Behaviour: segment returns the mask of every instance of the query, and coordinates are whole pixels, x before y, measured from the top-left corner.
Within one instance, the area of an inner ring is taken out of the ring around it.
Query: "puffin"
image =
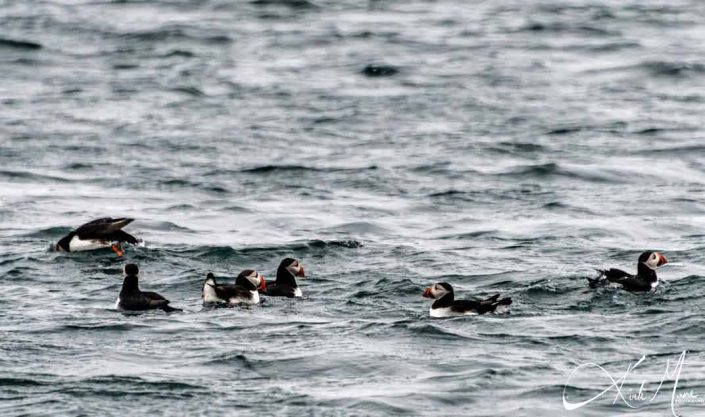
[[[622,270],[614,268],[604,270],[598,269],[599,275],[595,278],[587,278],[590,288],[612,284],[621,285],[621,288],[633,292],[642,292],[649,291],[656,288],[659,282],[656,272],[656,269],[668,263],[668,261],[661,253],[654,251],[646,251],[640,254],[637,264],[637,274],[633,275]]]
[[[100,249],[110,247],[120,258],[125,254],[120,245],[123,241],[132,244],[137,244],[138,240],[133,236],[121,229],[131,223],[135,219],[127,218],[101,218],[89,222],[80,226],[58,241],[53,247],[54,251],[73,252]]]
[[[202,298],[204,305],[225,303],[229,306],[234,306],[240,304],[257,304],[260,302],[259,291],[266,289],[266,280],[257,271],[248,269],[241,272],[235,280],[235,284],[217,284],[215,277],[212,273],[208,273],[202,288]]]
[[[121,291],[120,291],[116,305],[117,309],[129,311],[136,311],[160,309],[166,312],[183,311],[180,309],[169,306],[170,301],[158,293],[139,290],[138,279],[139,269],[136,264],[127,264],[124,268],[125,275]]]
[[[285,258],[280,264],[277,270],[276,281],[259,292],[271,296],[290,297],[288,298],[298,297],[302,297],[302,292],[296,280],[297,277],[304,278],[305,276],[304,268],[300,261],[292,258]]]
[[[423,297],[435,300],[430,309],[430,317],[450,317],[468,315],[476,315],[488,313],[500,313],[507,309],[512,303],[511,297],[500,298],[500,293],[496,294],[486,299],[477,301],[459,300],[454,300],[454,291],[451,285],[444,282],[433,284],[425,289],[423,293]]]

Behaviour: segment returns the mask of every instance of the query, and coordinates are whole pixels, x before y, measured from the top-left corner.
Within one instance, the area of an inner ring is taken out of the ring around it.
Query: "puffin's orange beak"
[[[302,266],[301,266],[299,271],[297,275],[299,277],[305,277],[304,267]]]
[[[262,291],[266,290],[266,282],[264,277],[260,275],[260,279],[261,281],[260,285],[257,289],[260,291]]]
[[[663,255],[659,254],[659,260],[657,264],[659,267],[668,263],[668,261]]]
[[[423,293],[423,297],[426,298],[432,298],[431,291],[431,287],[426,287]]]
[[[118,257],[120,257],[124,256],[124,252],[121,248],[119,244],[113,244],[112,246],[111,244],[111,249],[116,253]]]

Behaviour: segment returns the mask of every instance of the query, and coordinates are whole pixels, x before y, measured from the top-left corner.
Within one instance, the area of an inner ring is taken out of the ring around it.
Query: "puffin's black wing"
[[[495,311],[498,306],[503,305],[508,305],[512,304],[511,298],[507,297],[500,299],[500,294],[498,293],[484,300],[479,301],[459,300],[455,301],[451,307],[452,311],[464,313],[470,311],[474,311],[478,314],[483,314]]]
[[[220,285],[211,285],[214,289],[216,294],[220,299],[228,301],[232,298],[248,298],[251,296],[250,291],[239,285],[235,285],[224,284]]]
[[[100,218],[102,219],[97,219],[83,225],[76,229],[76,233],[80,239],[84,240],[89,239],[94,239],[111,240],[111,236],[133,221],[135,219],[127,218],[120,218],[116,219],[110,218]],[[135,238],[129,235],[132,239]]]
[[[651,286],[649,282],[641,277],[633,275],[621,270],[612,268],[603,272],[608,281],[622,285],[626,290],[633,291],[647,291],[651,289]]]
[[[629,291],[647,291],[651,289],[651,283],[644,279],[638,276],[629,275],[624,277],[611,280],[609,281],[621,284],[623,288]]]
[[[623,279],[632,277],[634,276],[624,271],[619,269],[611,268],[612,269],[604,270],[603,273],[605,278],[612,282],[618,282]]]
[[[451,311],[461,313],[465,313],[470,311],[474,311],[478,313],[478,314],[482,314],[482,310],[481,302],[466,300],[456,300],[450,307]]]
[[[169,301],[165,299],[154,299],[147,296],[143,293],[138,294],[121,295],[120,300],[120,307],[126,310],[130,310],[134,311],[155,309],[167,307]],[[154,293],[146,293],[150,295]]]
[[[295,288],[289,286],[281,285],[277,285],[276,283],[267,287],[265,291],[259,291],[263,294],[271,296],[287,297],[291,298],[295,297]]]
[[[609,282],[619,282],[619,280],[632,276],[632,275],[624,271],[613,268],[605,270],[597,269],[599,275],[594,278],[587,278],[590,288],[596,288],[602,286],[608,285]]]
[[[161,295],[157,293],[153,292],[142,292],[142,297],[144,297],[152,308],[157,308],[161,309],[166,312],[179,311],[183,311],[182,309],[176,308],[169,305],[170,301]]]
[[[487,312],[495,312],[497,307],[503,305],[507,306],[512,304],[512,299],[509,297],[499,298],[501,294],[498,293],[480,302],[480,308],[479,313],[483,314]]]
[[[145,297],[151,300],[166,300],[166,298],[155,292],[148,292],[144,291],[140,293]]]

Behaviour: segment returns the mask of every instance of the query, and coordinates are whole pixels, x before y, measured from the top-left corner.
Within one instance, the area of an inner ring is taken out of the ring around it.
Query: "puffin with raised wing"
[[[500,298],[500,294],[496,294],[484,300],[454,300],[454,291],[451,285],[444,282],[433,284],[425,289],[423,293],[423,297],[435,300],[430,309],[430,317],[450,317],[468,315],[478,315],[488,313],[498,313],[505,312],[512,303],[511,297]]]
[[[637,292],[649,291],[656,288],[659,282],[656,272],[656,269],[668,263],[668,261],[661,253],[654,251],[645,251],[639,256],[637,264],[637,274],[633,275],[622,270],[613,268],[602,270],[598,268],[599,275],[595,278],[587,278],[590,288],[595,288],[606,285],[613,284],[621,285],[622,288],[628,291]]]
[[[110,248],[120,257],[125,255],[120,243],[138,244],[138,240],[133,236],[121,229],[131,223],[135,219],[127,218],[100,218],[82,225],[65,236],[52,246],[55,251],[74,252]]]

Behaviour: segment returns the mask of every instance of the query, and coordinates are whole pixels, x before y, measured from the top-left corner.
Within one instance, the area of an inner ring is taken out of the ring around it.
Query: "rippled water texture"
[[[348,1],[306,0],[101,2],[5,0],[0,2],[0,410],[2,416],[54,415],[119,416],[170,415],[413,415],[542,416],[671,415],[669,380],[657,398],[633,411],[610,394],[572,413],[563,409],[563,390],[571,372],[580,364],[596,361],[618,377],[644,354],[648,357],[625,385],[634,392],[645,378],[652,393],[669,360],[688,350],[677,390],[705,396],[704,324],[705,228],[705,3],[698,1]],[[260,307],[204,310],[199,290],[207,270],[226,277],[254,267],[271,281],[278,262],[287,255],[301,259],[307,271],[303,300],[267,298]],[[138,219],[126,229],[145,240],[145,247],[130,247],[123,261],[109,251],[65,255],[46,251],[50,243],[87,220],[108,215]],[[432,320],[420,292],[432,281],[450,281],[461,299],[504,293],[514,298],[511,315]],[[659,273],[664,282],[654,294],[633,294],[606,289],[588,292],[585,279],[601,266],[634,270],[638,254],[647,248],[662,251],[671,263]],[[163,293],[185,313],[124,315],[113,309],[125,260],[141,264],[142,287]],[[575,402],[605,388],[605,376],[595,372],[570,382],[567,392]],[[682,415],[705,415],[705,404],[680,406]]]

